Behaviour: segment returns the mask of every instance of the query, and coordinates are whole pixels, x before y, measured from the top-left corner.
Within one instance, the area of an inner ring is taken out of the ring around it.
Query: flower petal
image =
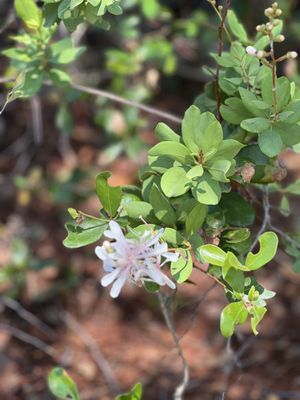
[[[105,287],[109,285],[117,278],[120,273],[120,270],[116,268],[116,269],[111,272],[103,277],[101,280],[101,285]]]
[[[119,296],[120,292],[126,281],[127,275],[126,277],[126,273],[122,273],[114,283],[112,287],[110,292],[110,296],[113,298],[115,298]]]
[[[106,250],[102,247],[101,246],[97,246],[95,249],[95,253],[99,259],[100,259],[104,261],[108,256],[108,254]]]

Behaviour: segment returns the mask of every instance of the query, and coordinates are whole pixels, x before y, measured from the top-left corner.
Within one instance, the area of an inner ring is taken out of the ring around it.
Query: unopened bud
[[[256,56],[256,57],[260,59],[264,57],[265,56],[265,52],[261,50],[259,51],[257,51]]]
[[[266,13],[264,14],[268,17],[272,17],[273,15],[274,10],[271,8],[267,8],[264,13]]]
[[[282,15],[282,10],[281,9],[277,9],[275,13],[276,16],[278,17]]]
[[[270,23],[270,22],[266,24],[266,28],[268,31],[272,31],[274,27],[273,23]]]
[[[261,32],[263,29],[262,25],[257,25],[256,27],[256,31],[259,32]]]
[[[272,8],[277,8],[278,7],[278,3],[276,2],[275,1],[272,5]]]
[[[220,5],[219,4],[218,9],[221,13],[223,11],[223,7],[224,6]]]
[[[265,52],[261,50],[257,50],[255,47],[251,46],[247,46],[246,51],[248,55],[254,56],[258,58],[262,58],[264,57],[266,53]]]
[[[247,46],[246,50],[247,54],[252,56],[256,56],[257,52],[257,49],[255,47],[251,46]]]
[[[287,55],[287,59],[294,59],[298,57],[298,53],[294,51],[290,51],[292,52],[288,52]]]
[[[285,36],[283,35],[279,35],[273,39],[277,42],[279,42],[279,43],[284,41],[285,40]]]

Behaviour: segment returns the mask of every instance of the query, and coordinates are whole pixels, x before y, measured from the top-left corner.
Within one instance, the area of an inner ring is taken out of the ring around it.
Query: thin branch
[[[38,145],[42,143],[44,134],[43,133],[43,123],[42,110],[40,98],[38,96],[34,96],[30,98],[30,99],[32,118],[32,126],[34,142]]]
[[[227,0],[225,6],[224,5],[222,16],[220,13],[216,8],[214,5],[214,8],[221,19],[218,29],[218,57],[222,56],[223,48],[223,36],[224,26],[226,30],[226,28],[225,23],[228,11],[231,5],[231,0]],[[220,78],[220,68],[219,64],[217,64],[216,75],[216,90],[217,112],[217,116],[220,122],[222,120],[221,111],[220,113],[221,103],[221,91],[219,82]]]
[[[280,229],[274,226],[273,224],[269,223],[269,227],[276,233],[289,242],[294,246],[300,250],[300,244],[296,241],[290,236]]]
[[[94,96],[101,97],[108,99],[121,104],[131,106],[146,112],[150,114],[155,115],[178,124],[182,124],[182,118],[176,116],[172,114],[144,104],[131,100],[125,98],[110,92],[104,90],[98,89],[93,88],[78,84],[74,83],[71,83],[71,87],[77,90]],[[12,82],[16,79],[8,78],[0,78],[0,84],[3,84],[7,83]],[[52,82],[46,80],[45,84],[49,86],[53,86]]]
[[[14,81],[16,79],[10,78],[0,77],[0,84],[4,84],[9,83]]]
[[[264,186],[263,189],[263,202],[264,216],[262,224],[255,238],[255,239],[250,248],[249,251],[252,251],[258,242],[260,235],[264,233],[270,224],[270,209],[269,194],[269,190],[268,186]]]
[[[57,352],[54,348],[36,337],[29,334],[19,329],[7,324],[1,323],[0,324],[0,330],[7,332],[7,333],[16,338],[17,338],[23,342],[29,344],[38,349],[49,356],[57,362],[61,363],[57,353]]]
[[[91,88],[79,84],[73,83],[71,85],[73,88],[85,93],[93,95],[98,97],[102,97],[113,101],[119,103],[137,108],[146,112],[150,114],[156,115],[163,118],[179,124],[182,124],[182,119],[172,114],[157,109],[138,102],[127,99],[107,91]]]
[[[82,327],[70,313],[66,312],[62,314],[63,321],[65,321],[68,327],[78,335],[79,335],[89,350],[91,356],[94,360],[105,378],[110,389],[114,394],[119,394],[121,391],[120,386],[109,364],[105,358],[100,350],[98,345],[92,336],[86,331]]]
[[[54,340],[56,336],[55,332],[46,324],[30,312],[23,307],[19,302],[6,296],[1,296],[0,298],[0,302],[1,302],[8,308],[16,312],[17,315],[26,321],[30,324],[38,329],[46,335],[51,339]]]
[[[173,341],[178,353],[178,354],[182,361],[183,367],[183,378],[182,382],[176,389],[174,395],[174,400],[182,400],[185,392],[187,388],[189,381],[189,366],[183,352],[182,348],[180,344],[180,340],[177,335],[175,329],[173,322],[169,314],[169,311],[166,304],[163,294],[159,291],[158,297],[163,315],[168,328],[172,336]]]
[[[217,283],[215,282],[203,293],[194,305],[193,308],[193,312],[190,318],[188,325],[185,330],[178,338],[179,341],[181,341],[190,330],[194,322],[196,317],[199,310],[200,305],[204,302],[209,294],[213,289],[217,287]]]

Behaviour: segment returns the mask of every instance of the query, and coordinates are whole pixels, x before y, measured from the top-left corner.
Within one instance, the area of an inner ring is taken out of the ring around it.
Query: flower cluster
[[[174,290],[176,286],[161,270],[162,266],[168,262],[177,261],[179,256],[177,253],[169,252],[167,243],[160,241],[163,232],[163,228],[156,233],[149,229],[140,235],[136,233],[136,239],[125,238],[121,228],[117,222],[112,221],[108,224],[110,229],[103,233],[108,238],[114,240],[113,242],[105,241],[102,246],[97,246],[95,250],[96,254],[103,262],[104,271],[108,273],[101,279],[101,284],[105,287],[113,283],[110,293],[111,297],[115,298],[119,296],[120,292],[126,281],[130,281],[140,286],[145,282],[154,282],[161,286],[167,285]]]

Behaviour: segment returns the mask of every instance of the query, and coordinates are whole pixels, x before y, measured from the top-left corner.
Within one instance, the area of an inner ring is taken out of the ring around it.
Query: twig
[[[258,242],[260,235],[265,232],[265,231],[270,225],[270,209],[269,194],[269,190],[268,186],[264,186],[263,189],[263,200],[264,216],[262,224],[255,238],[255,239],[250,248],[249,251],[252,251]]]
[[[14,23],[15,18],[15,14],[13,10],[14,9],[11,9],[8,14],[6,20],[5,20],[3,25],[0,29],[0,34],[4,34],[3,33],[12,23],[13,21]]]
[[[55,361],[60,363],[60,359],[55,349],[51,346],[36,337],[29,334],[19,329],[9,325],[8,324],[0,323],[0,330],[4,331],[17,338],[23,342],[29,344],[38,349],[49,356],[55,360]]]
[[[218,9],[214,6],[214,8],[221,19],[218,29],[218,57],[222,56],[223,48],[223,32],[225,25],[225,23],[228,11],[231,5],[231,0],[227,0],[225,5],[223,9],[223,13],[221,14]],[[222,121],[222,118],[220,110],[221,106],[221,91],[219,82],[220,78],[220,68],[219,64],[217,64],[216,75],[216,90],[217,112],[217,116],[219,121]]]
[[[30,98],[30,99],[32,118],[32,122],[33,136],[35,144],[41,144],[43,140],[43,125],[42,110],[40,98],[38,96],[34,96]]]
[[[14,81],[16,79],[11,78],[7,78],[1,77],[0,80],[0,84],[4,84],[9,83]]]
[[[178,338],[179,341],[181,341],[189,331],[191,328],[194,322],[198,312],[200,306],[206,299],[208,295],[213,289],[217,287],[217,283],[216,282],[206,290],[200,297],[197,301],[195,305],[194,304],[193,312],[190,319],[189,323],[185,330]]]
[[[290,236],[280,229],[274,226],[273,224],[269,223],[269,227],[276,233],[282,237],[286,240],[290,242],[292,245],[296,247],[300,250],[300,244],[296,241]]]
[[[109,364],[105,358],[100,350],[98,345],[92,336],[87,332],[81,326],[72,315],[67,312],[62,314],[63,320],[67,323],[68,327],[81,337],[82,340],[85,344],[89,350],[91,356],[94,360],[105,378],[110,389],[114,394],[119,394],[121,391],[119,383],[118,383],[114,374]]]
[[[180,340],[177,335],[175,329],[174,325],[170,316],[169,311],[166,305],[164,297],[162,293],[158,291],[158,296],[162,312],[168,328],[172,336],[173,340],[179,356],[181,358],[183,366],[183,378],[182,382],[176,389],[174,395],[174,400],[182,400],[185,391],[186,391],[189,381],[189,366],[185,357],[182,349],[180,344]]]
[[[119,103],[137,108],[151,114],[158,116],[176,123],[181,124],[182,119],[174,115],[143,104],[135,101],[130,100],[106,91],[92,88],[81,85],[80,84],[72,83],[71,86],[75,89],[95,96],[102,97],[106,98]]]
[[[156,115],[167,120],[169,120],[175,123],[182,124],[182,118],[176,116],[170,113],[162,111],[156,108],[131,100],[125,98],[110,92],[99,89],[92,88],[82,85],[74,83],[71,83],[71,87],[82,92],[93,95],[98,97],[102,97],[113,101],[122,104],[134,107],[150,114]],[[11,78],[0,78],[0,84],[7,83],[15,80]],[[49,80],[44,83],[49,86],[53,86]]]
[[[46,324],[30,312],[23,307],[20,303],[6,296],[1,296],[0,298],[0,302],[1,302],[8,308],[9,308],[17,313],[17,315],[38,329],[50,338],[54,340],[56,336],[55,332]]]

